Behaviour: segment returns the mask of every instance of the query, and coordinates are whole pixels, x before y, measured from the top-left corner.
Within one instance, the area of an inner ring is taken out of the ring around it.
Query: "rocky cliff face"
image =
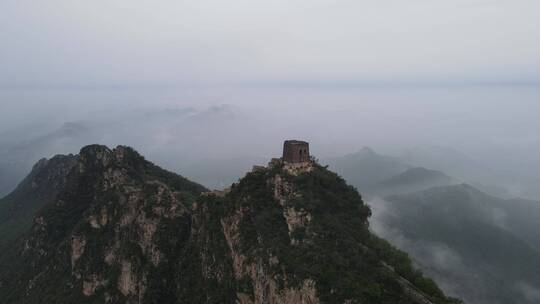
[[[222,195],[210,194],[204,187],[156,167],[130,148],[121,147],[111,150],[102,146],[87,146],[76,156],[68,156],[47,182],[55,190],[39,202],[43,208],[36,212],[31,227],[1,255],[0,294],[3,303],[270,303],[282,304],[303,303],[455,303],[443,295],[432,282],[413,270],[408,259],[383,241],[372,236],[367,228],[367,217],[371,213],[356,191],[336,175],[317,165],[309,172],[293,175],[277,166],[250,173]]]
[[[8,245],[31,227],[35,215],[38,210],[55,199],[56,195],[65,188],[68,174],[77,162],[77,157],[73,155],[59,155],[47,160],[43,159],[36,163],[31,172],[10,195],[0,200],[0,242],[0,251],[3,247]]]

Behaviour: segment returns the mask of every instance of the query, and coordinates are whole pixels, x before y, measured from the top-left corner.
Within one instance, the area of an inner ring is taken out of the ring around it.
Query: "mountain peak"
[[[390,178],[383,182],[384,184],[401,185],[414,183],[425,182],[431,182],[439,180],[445,180],[450,181],[451,179],[450,177],[442,172],[434,170],[427,169],[423,167],[415,167],[407,170],[397,175]]]
[[[366,146],[359,150],[356,154],[363,156],[374,156],[379,155],[371,148]]]
[[[365,302],[380,303],[456,303],[444,296],[434,283],[413,269],[410,261],[403,254],[369,232],[367,219],[371,212],[357,191],[336,174],[311,161],[309,170],[290,170],[291,164],[281,162],[254,170],[231,186],[230,190],[214,196],[203,187],[153,165],[131,148],[120,146],[113,149],[100,145],[91,145],[81,149],[57,194],[34,213],[31,229],[21,232],[19,245],[6,247],[0,255],[0,295],[4,303],[62,302],[67,303],[273,303],[287,304],[336,302],[343,303]],[[9,257],[10,263],[1,263]]]
[[[82,148],[79,154],[82,162],[87,163],[100,163],[104,166],[108,165],[112,158],[112,151],[107,147],[103,145],[99,145],[95,144],[96,145],[92,145],[86,146]]]
[[[42,197],[52,198],[65,184],[67,175],[77,162],[77,156],[71,154],[67,155],[57,155],[49,159],[43,158],[38,161],[33,167],[31,173],[22,181],[14,192],[15,193],[29,191],[33,192]]]
[[[394,194],[415,192],[425,190],[430,188],[454,184],[456,183],[456,181],[442,172],[421,167],[415,167],[406,170],[403,172],[393,176],[378,183],[376,188],[379,195],[389,195]]]
[[[118,146],[112,150],[106,146],[96,144],[83,147],[79,154],[81,163],[90,167],[105,168],[113,165],[122,166],[131,166],[136,167],[147,161],[138,152],[131,148],[126,146]]]

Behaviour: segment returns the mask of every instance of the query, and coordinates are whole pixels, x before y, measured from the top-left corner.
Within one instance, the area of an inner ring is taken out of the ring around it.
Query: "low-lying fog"
[[[416,164],[444,171],[461,179],[503,187],[516,196],[540,198],[537,186],[540,181],[540,121],[537,116],[540,111],[540,88],[535,86],[323,86],[312,85],[276,86],[171,88],[111,88],[5,89],[0,92],[0,162],[18,174],[29,169],[36,160],[59,153],[76,153],[83,145],[96,143],[133,146],[149,159],[171,170],[205,182],[199,174],[228,175],[226,170],[212,172],[212,163],[248,170],[253,162],[261,163],[281,153],[282,140],[289,138],[309,140],[314,155],[321,159],[353,153],[368,145],[378,153],[399,157]],[[471,168],[457,173],[452,171],[453,167]],[[220,187],[215,183],[207,186]]]

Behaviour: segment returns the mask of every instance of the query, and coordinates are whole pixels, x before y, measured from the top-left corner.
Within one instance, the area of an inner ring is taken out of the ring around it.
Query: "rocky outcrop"
[[[146,297],[147,278],[165,261],[173,260],[175,254],[167,246],[165,236],[156,233],[172,233],[178,223],[190,220],[186,218],[194,198],[207,189],[161,169],[148,162],[129,147],[121,147],[111,150],[106,147],[96,145],[83,148],[78,156],[60,157],[39,161],[29,179],[35,192],[45,186],[53,187],[47,197],[53,202],[42,210],[35,219],[31,235],[24,241],[23,260],[30,260],[31,264],[22,264],[20,269],[13,268],[12,277],[19,277],[21,282],[30,277],[24,297],[16,297],[18,303],[34,303],[41,291],[33,286],[43,286],[52,277],[60,277],[64,281],[56,282],[61,286],[71,286],[73,301],[100,296],[104,302],[106,297],[110,303],[141,301]],[[32,275],[38,269],[39,276]]]
[[[138,279],[133,272],[131,262],[127,261],[121,261],[121,268],[120,275],[118,281],[118,289],[124,296],[128,297],[136,294],[139,288],[139,283]]]
[[[238,303],[255,304],[319,304],[314,280],[306,279],[300,287],[291,287],[279,288],[275,278],[269,270],[267,265],[274,266],[280,265],[277,257],[273,256],[268,256],[268,261],[264,261],[260,258],[254,259],[248,259],[241,251],[241,234],[239,230],[239,224],[242,219],[243,213],[242,209],[237,211],[233,216],[222,221],[223,230],[233,259],[234,273],[237,281],[247,277],[252,281],[252,297],[244,293],[238,293]],[[286,275],[283,280],[287,281]]]
[[[72,268],[75,268],[75,263],[77,262],[84,252],[85,244],[86,246],[86,241],[84,237],[82,236],[74,236],[72,237],[71,248],[71,264]]]
[[[381,244],[374,243],[367,228],[368,209],[356,191],[336,175],[313,163],[309,167],[283,168],[281,164],[255,170],[225,191],[212,192],[179,176],[156,167],[130,148],[120,147],[113,149],[96,145],[83,148],[78,156],[70,157],[67,165],[57,172],[59,181],[48,181],[57,191],[37,214],[32,222],[32,227],[20,244],[7,251],[12,265],[0,264],[0,297],[3,303],[221,303],[268,304],[368,303],[447,304],[452,302],[435,301],[411,283],[395,271],[381,270],[381,256],[388,256],[393,253],[380,252]],[[50,165],[44,161],[37,165],[38,171]],[[43,178],[34,185],[43,185]]]
[[[309,233],[309,225],[313,216],[303,208],[297,208],[288,203],[293,199],[297,198],[301,195],[293,190],[293,185],[287,182],[278,174],[272,178],[273,184],[272,186],[274,190],[274,198],[283,208],[283,215],[286,221],[292,245],[296,245],[301,241],[294,237],[293,233],[297,230],[302,230],[306,233]]]

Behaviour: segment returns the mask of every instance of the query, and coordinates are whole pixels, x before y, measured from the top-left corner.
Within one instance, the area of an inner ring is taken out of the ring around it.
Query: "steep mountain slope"
[[[10,195],[0,200],[0,242],[0,251],[7,244],[15,239],[31,227],[32,221],[36,212],[48,203],[52,202],[56,196],[65,186],[67,182],[67,175],[76,164],[76,157],[72,155],[64,156],[59,155],[48,160],[44,159],[40,160],[33,168],[31,172]]]
[[[374,201],[370,204],[374,209],[373,230],[413,256],[426,272],[435,278],[446,291],[471,303],[537,303],[540,299],[540,255],[538,244],[538,233],[540,225],[535,219],[539,214],[540,203],[518,200],[504,200],[489,196],[466,184],[435,188],[417,193],[391,196],[384,201]]]
[[[294,175],[280,166],[257,170],[249,174],[225,192],[206,193],[204,187],[154,166],[130,148],[121,147],[111,150],[102,146],[90,146],[82,149],[70,171],[62,176],[63,182],[53,199],[43,201],[44,207],[37,212],[31,229],[0,254],[0,297],[3,303],[318,303],[456,303],[443,295],[434,283],[413,269],[406,255],[371,234],[366,223],[370,211],[356,191],[335,174],[315,164],[310,172]]]
[[[163,170],[146,161],[131,149],[123,147],[110,150],[102,146],[88,146],[82,150],[71,170],[61,177],[66,181],[54,199],[38,212],[28,235],[15,246],[2,255],[1,292],[4,303],[73,303],[83,299],[87,302],[103,301],[107,289],[101,287],[100,300],[90,297],[106,282],[112,282],[109,287],[115,291],[106,296],[108,302],[113,303],[130,298],[141,291],[131,275],[132,267],[150,268],[148,276],[157,276],[155,280],[148,279],[150,284],[160,280],[159,261],[183,252],[175,246],[191,231],[187,230],[190,219],[185,217],[186,209],[205,188],[176,175]],[[160,286],[159,291],[168,292],[168,286]],[[156,243],[161,245],[158,251]],[[172,235],[178,238],[169,239]]]

